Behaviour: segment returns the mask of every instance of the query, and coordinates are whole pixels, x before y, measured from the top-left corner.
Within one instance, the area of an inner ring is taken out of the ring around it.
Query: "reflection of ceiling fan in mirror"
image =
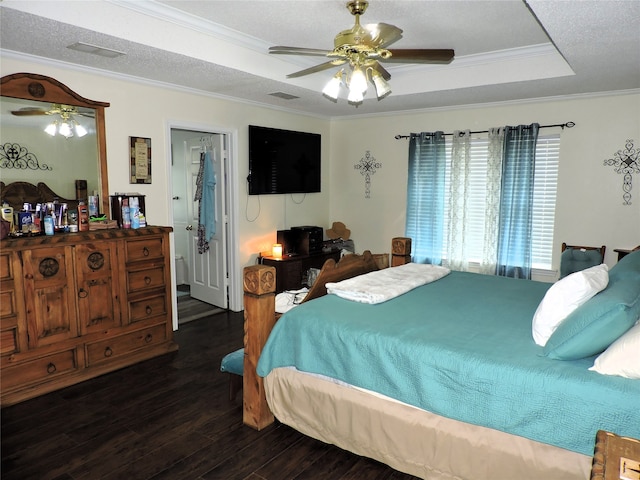
[[[328,57],[330,61],[287,75],[287,78],[294,78],[318,72],[337,66],[348,64],[351,71],[340,70],[323,90],[323,94],[332,100],[337,101],[340,86],[344,83],[349,91],[348,102],[358,105],[362,102],[367,89],[367,80],[371,81],[375,87],[378,101],[392,92],[387,81],[392,77],[380,63],[447,64],[454,59],[454,49],[387,49],[388,46],[402,38],[402,30],[394,25],[383,23],[360,25],[359,17],[365,12],[369,2],[361,0],[354,0],[347,3],[347,7],[355,19],[355,24],[351,29],[340,32],[334,39],[334,49],[330,51],[310,48],[279,46],[270,47],[269,52],[275,54],[284,54],[322,56]],[[346,82],[342,80],[346,74]]]
[[[48,111],[42,108],[34,107],[26,107],[16,110],[11,111],[11,114],[17,116],[26,116],[49,115],[60,115],[63,119],[65,116],[68,120],[72,115],[78,115],[93,118],[95,117],[94,112],[87,109],[87,111],[81,111],[77,108],[79,107],[53,103]]]
[[[85,111],[81,111],[75,106],[54,103],[49,110],[35,107],[25,107],[18,110],[11,111],[11,114],[17,116],[30,116],[53,115],[59,116],[60,120],[55,119],[43,130],[48,134],[52,136],[59,134],[67,138],[75,136],[82,137],[88,133],[87,129],[74,118],[77,116],[95,118],[94,112],[89,109]]]

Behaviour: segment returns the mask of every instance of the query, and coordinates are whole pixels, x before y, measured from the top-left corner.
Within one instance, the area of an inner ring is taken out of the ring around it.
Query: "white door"
[[[226,152],[224,148],[224,135],[218,134],[208,134],[199,136],[187,141],[188,160],[187,174],[191,179],[187,182],[188,212],[189,223],[186,228],[189,232],[189,271],[190,296],[210,304],[226,309],[228,305],[227,289],[226,234],[227,227],[225,182],[223,165],[226,160]],[[215,227],[215,234],[209,241],[209,250],[202,254],[198,253],[198,242],[199,202],[194,200],[197,178],[200,166],[200,156],[204,147],[211,152],[210,159],[213,163],[216,178],[215,193],[215,206],[208,206],[214,209]]]

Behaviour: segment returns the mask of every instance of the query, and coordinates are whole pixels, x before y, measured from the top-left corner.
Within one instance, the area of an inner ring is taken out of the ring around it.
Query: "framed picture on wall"
[[[130,145],[130,183],[135,184],[152,184],[151,167],[151,138],[135,137],[129,137]]]

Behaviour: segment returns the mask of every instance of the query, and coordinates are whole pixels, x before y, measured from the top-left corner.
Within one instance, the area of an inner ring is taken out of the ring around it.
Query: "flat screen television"
[[[249,172],[248,179],[250,195],[269,194],[310,193],[321,191],[321,135],[317,134],[249,125]]]

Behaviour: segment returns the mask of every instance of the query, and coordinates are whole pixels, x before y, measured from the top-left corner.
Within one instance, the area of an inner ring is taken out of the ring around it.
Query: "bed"
[[[596,432],[602,430],[640,439],[640,381],[591,371],[596,354],[584,355],[585,342],[572,345],[572,324],[562,324],[544,348],[533,343],[531,321],[542,300],[548,297],[551,284],[458,272],[454,272],[383,303],[368,305],[327,294],[306,302],[275,321],[270,283],[273,272],[256,265],[252,282],[245,281],[245,333],[244,422],[261,430],[275,418],[310,436],[383,462],[401,471],[429,479],[589,479]],[[581,331],[592,332],[604,346],[629,329],[640,315],[640,252],[636,252],[611,270],[607,287],[572,313]],[[612,301],[616,306],[613,324],[602,324],[601,314]],[[333,280],[340,278],[339,269],[332,265]],[[588,326],[580,321],[599,317]]]

